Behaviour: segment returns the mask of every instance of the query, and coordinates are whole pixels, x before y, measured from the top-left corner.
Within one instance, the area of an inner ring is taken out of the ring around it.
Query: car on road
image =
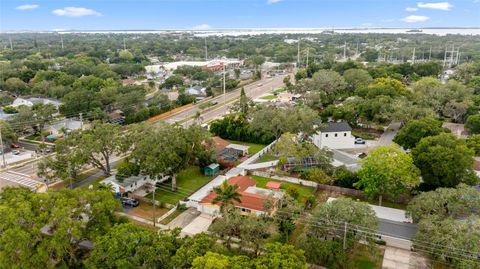
[[[366,144],[366,141],[364,139],[357,137],[359,138],[355,138],[355,144]]]
[[[18,150],[12,150],[12,154],[15,155],[19,155],[20,153],[20,151]]]
[[[13,143],[9,146],[12,148],[16,149],[20,148],[20,145],[15,143]]]
[[[136,207],[139,205],[139,201],[135,199],[126,197],[124,197],[121,199],[122,203],[123,206]]]

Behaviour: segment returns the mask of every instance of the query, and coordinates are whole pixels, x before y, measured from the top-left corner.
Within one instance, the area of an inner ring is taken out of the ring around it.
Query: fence
[[[262,156],[270,151],[270,150],[277,141],[278,140],[276,140],[271,143],[255,154],[253,155],[238,166],[238,167],[243,168],[247,168],[248,170],[247,166],[248,166],[256,161]]]

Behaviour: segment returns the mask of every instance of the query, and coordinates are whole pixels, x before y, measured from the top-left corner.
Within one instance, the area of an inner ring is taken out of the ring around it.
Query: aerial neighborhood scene
[[[259,269],[480,269],[480,1],[473,0],[419,2],[407,0],[324,1],[284,0],[136,0],[111,1],[61,0],[2,0],[0,4],[0,269],[60,268]]]

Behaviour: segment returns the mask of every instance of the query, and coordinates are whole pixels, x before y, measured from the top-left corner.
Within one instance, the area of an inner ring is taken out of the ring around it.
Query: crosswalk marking
[[[36,181],[25,175],[15,172],[11,171],[8,171],[4,172],[0,172],[0,180],[5,180],[22,185],[32,190],[36,190],[40,182]]]

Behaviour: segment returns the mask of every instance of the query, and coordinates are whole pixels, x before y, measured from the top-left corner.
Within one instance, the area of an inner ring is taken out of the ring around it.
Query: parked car
[[[19,155],[20,153],[20,151],[18,150],[12,150],[12,154],[15,155]]]
[[[366,141],[361,138],[356,138],[355,140],[355,144],[366,144]]]
[[[15,143],[13,143],[9,146],[12,148],[16,149],[20,148],[20,145]]]
[[[125,197],[121,199],[123,207],[124,206],[137,207],[139,205],[139,201],[135,199],[131,198],[130,198]]]

